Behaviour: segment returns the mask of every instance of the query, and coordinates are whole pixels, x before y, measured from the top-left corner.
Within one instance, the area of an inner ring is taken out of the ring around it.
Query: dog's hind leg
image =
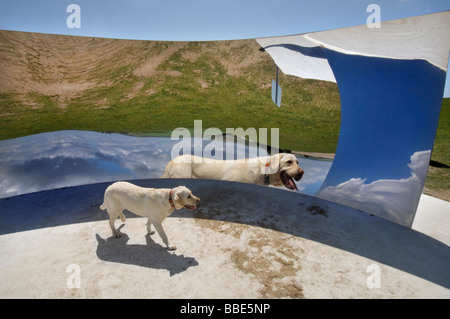
[[[108,209],[109,218],[110,216],[109,224],[111,228],[112,234],[115,238],[118,238],[122,236],[122,233],[118,230],[116,229],[114,225],[115,221],[120,214],[124,214],[121,212],[113,211],[109,211]]]
[[[151,230],[152,220],[150,218],[148,218],[147,223],[147,233],[150,235],[152,235],[156,232]]]
[[[124,222],[126,221],[126,219],[123,213],[123,211],[120,211],[119,214],[121,221]]]
[[[156,230],[165,244],[166,244],[168,250],[174,250],[177,248],[174,246],[170,246],[168,239],[163,229],[161,224],[159,223],[154,223]]]

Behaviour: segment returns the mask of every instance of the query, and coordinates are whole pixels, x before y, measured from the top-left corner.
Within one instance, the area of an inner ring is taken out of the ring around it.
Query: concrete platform
[[[181,209],[165,220],[164,228],[171,241],[178,249],[173,252],[166,251],[158,235],[146,236],[146,220],[126,212],[127,220],[120,230],[127,235],[119,239],[112,238],[105,212],[100,210],[104,191],[110,182],[34,193],[0,200],[0,298],[450,298],[450,250],[448,238],[448,202],[439,203],[442,210],[437,209],[432,198],[425,197],[429,203],[419,209],[429,209],[442,218],[438,232],[427,217],[421,213],[414,228],[424,230],[428,235],[350,208],[305,195],[268,187],[220,181],[155,179],[132,181],[136,184],[147,187],[170,187],[185,185],[203,200],[197,212]]]

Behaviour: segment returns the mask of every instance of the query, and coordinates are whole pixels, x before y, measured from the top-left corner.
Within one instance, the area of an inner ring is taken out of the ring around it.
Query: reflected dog
[[[271,156],[259,157],[251,159],[246,159],[242,162],[217,160],[199,157],[192,155],[181,155],[170,161],[166,166],[162,178],[194,178],[224,180],[263,185],[284,186],[292,190],[298,190],[294,180],[299,181],[305,172],[299,167],[297,158],[293,154],[280,153]]]
[[[162,189],[140,187],[127,182],[116,182],[107,188],[104,195],[104,202],[99,208],[103,210],[106,209],[110,219],[109,223],[114,237],[121,237],[122,233],[115,228],[114,224],[116,219],[120,216],[122,222],[125,222],[125,217],[122,210],[126,209],[140,216],[148,218],[147,225],[147,230],[150,235],[155,233],[151,229],[152,224],[169,250],[175,250],[176,246],[171,246],[162,226],[162,221],[176,209],[187,208],[187,209],[196,210],[200,199],[192,194],[192,193],[186,186],[179,186],[172,189],[160,188]]]

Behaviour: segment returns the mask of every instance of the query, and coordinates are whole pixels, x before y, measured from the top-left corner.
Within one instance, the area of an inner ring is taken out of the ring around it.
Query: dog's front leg
[[[169,243],[168,239],[163,229],[162,224],[158,223],[154,223],[156,230],[165,244],[166,244],[168,250],[174,250],[177,248],[174,246],[170,246]]]
[[[147,231],[149,235],[152,235],[156,232],[151,230],[152,221],[149,217],[147,223]]]

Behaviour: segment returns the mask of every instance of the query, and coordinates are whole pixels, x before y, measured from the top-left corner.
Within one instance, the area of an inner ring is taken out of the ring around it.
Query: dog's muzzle
[[[303,177],[304,173],[304,172],[300,167],[297,174],[294,178],[297,182],[298,181]]]
[[[198,203],[195,205],[191,205],[187,204],[186,203],[184,207],[191,210],[197,210],[197,205],[198,205],[200,201],[200,197],[199,199],[198,197],[196,201]]]

